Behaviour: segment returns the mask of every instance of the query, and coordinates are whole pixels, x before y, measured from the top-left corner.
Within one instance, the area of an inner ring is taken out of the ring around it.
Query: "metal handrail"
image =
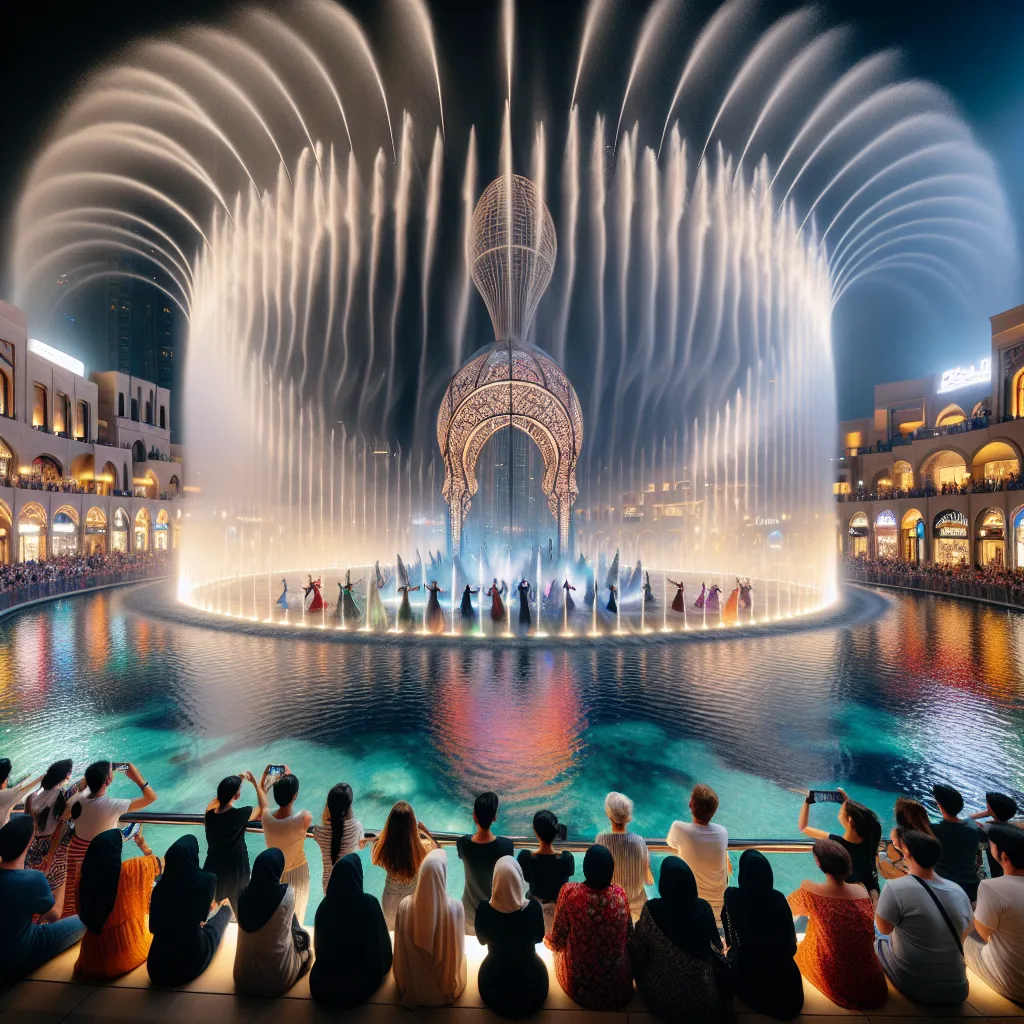
[[[786,839],[737,839],[729,838],[728,849],[739,852],[749,849],[756,849],[766,853],[811,853],[814,843],[808,840]],[[123,821],[162,826],[204,826],[205,815],[192,813],[156,812],[141,811],[127,813],[121,816]],[[556,843],[559,849],[574,852],[586,852],[593,843],[583,840],[567,840]],[[431,832],[432,837],[442,846],[454,846],[462,834],[448,832]],[[650,851],[657,853],[670,853],[674,850],[661,839],[643,838]],[[516,846],[536,845],[536,836],[509,836]],[[251,833],[263,833],[262,823],[257,819],[253,819],[245,830]],[[376,838],[379,830],[371,829],[366,831],[366,838]],[[307,838],[312,838],[312,826],[306,831]]]

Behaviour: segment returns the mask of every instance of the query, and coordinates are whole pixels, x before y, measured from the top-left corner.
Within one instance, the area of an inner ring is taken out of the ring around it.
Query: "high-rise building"
[[[157,373],[156,380],[159,386],[171,390],[173,385],[175,351],[174,344],[174,319],[170,303],[165,300],[158,310],[157,315]]]
[[[106,302],[105,313],[108,369],[130,374],[132,370],[132,357],[134,329],[134,292],[137,282],[127,275],[132,272],[132,253],[120,251],[110,257],[108,262],[109,274],[106,284]]]

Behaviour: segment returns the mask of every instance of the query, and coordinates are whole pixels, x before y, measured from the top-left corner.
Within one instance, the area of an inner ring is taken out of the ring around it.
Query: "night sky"
[[[952,95],[981,143],[995,159],[1014,212],[1018,237],[1024,237],[1024,5],[1020,0],[982,0],[972,3],[926,0],[827,0],[823,6],[828,23],[849,22],[857,29],[858,50],[865,52],[898,45],[905,53],[905,73],[934,81]],[[0,206],[4,220],[1,296],[7,294],[9,221],[22,176],[81,75],[137,36],[172,27],[187,19],[204,20],[222,15],[235,5],[207,0],[93,0],[89,3],[17,4],[17,30],[8,21],[6,60],[0,66],[0,93],[4,100],[4,131],[0,154]],[[872,384],[916,376],[984,357],[989,342],[988,315],[1024,301],[1024,282],[1019,281],[997,309],[954,309],[937,294],[914,300],[881,287],[864,287],[837,308],[834,325],[840,417],[864,414],[870,406]],[[495,30],[499,4],[432,1],[448,109],[472,105],[472,82],[482,75],[494,76],[487,89],[492,95],[502,74]],[[544,55],[522,77],[524,88],[553,89],[560,95],[575,69],[584,5],[565,0],[552,4],[521,0],[517,5],[518,47]],[[761,6],[765,21],[784,13],[795,5],[764,1]],[[368,1],[350,5],[374,31],[374,5]],[[611,81],[608,90],[621,97],[622,81]],[[635,3],[638,25],[647,5]],[[698,2],[695,7],[711,12],[715,5]]]

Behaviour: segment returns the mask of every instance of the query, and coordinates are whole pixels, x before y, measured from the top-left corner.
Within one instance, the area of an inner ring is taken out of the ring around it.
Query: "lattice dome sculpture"
[[[492,182],[481,195],[474,212],[466,254],[472,278],[489,311],[497,340],[520,339],[526,336],[541,297],[551,280],[557,251],[555,228],[549,211],[532,180],[518,175],[503,175]]]
[[[558,525],[559,553],[568,552],[572,506],[579,494],[575,474],[584,434],[580,402],[567,376],[550,356],[523,340],[553,272],[557,245],[552,218],[532,181],[520,176],[497,178],[483,193],[474,213],[472,239],[466,249],[472,277],[490,312],[497,340],[463,365],[451,379],[438,414],[437,436],[445,468],[443,495],[449,506],[450,541],[453,553],[460,549],[462,530],[478,487],[475,471],[477,460],[486,442],[502,427],[522,429],[537,445],[544,463],[542,489]]]

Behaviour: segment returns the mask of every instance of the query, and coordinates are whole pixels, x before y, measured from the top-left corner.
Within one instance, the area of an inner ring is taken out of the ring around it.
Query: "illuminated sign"
[[[55,533],[68,534],[72,534],[76,532],[76,527],[73,522],[54,522],[51,526],[51,531]]]
[[[991,382],[991,360],[989,356],[980,361],[978,370],[973,364],[969,368],[959,367],[943,371],[938,392],[942,393],[956,390],[971,385]]]
[[[19,524],[18,531],[20,535],[39,535],[41,532],[41,528],[38,524],[24,523]]]
[[[890,511],[884,511],[879,513],[876,519],[876,526],[893,527],[897,525],[894,513]]]
[[[84,376],[84,363],[61,351],[36,339],[28,339],[28,351],[79,376]]]
[[[959,539],[965,539],[968,535],[968,522],[965,515],[956,511],[948,511],[937,517],[934,523],[934,532],[937,537]]]
[[[776,526],[780,525],[780,519],[773,517],[762,517],[758,516],[755,520],[755,525],[760,526]]]

